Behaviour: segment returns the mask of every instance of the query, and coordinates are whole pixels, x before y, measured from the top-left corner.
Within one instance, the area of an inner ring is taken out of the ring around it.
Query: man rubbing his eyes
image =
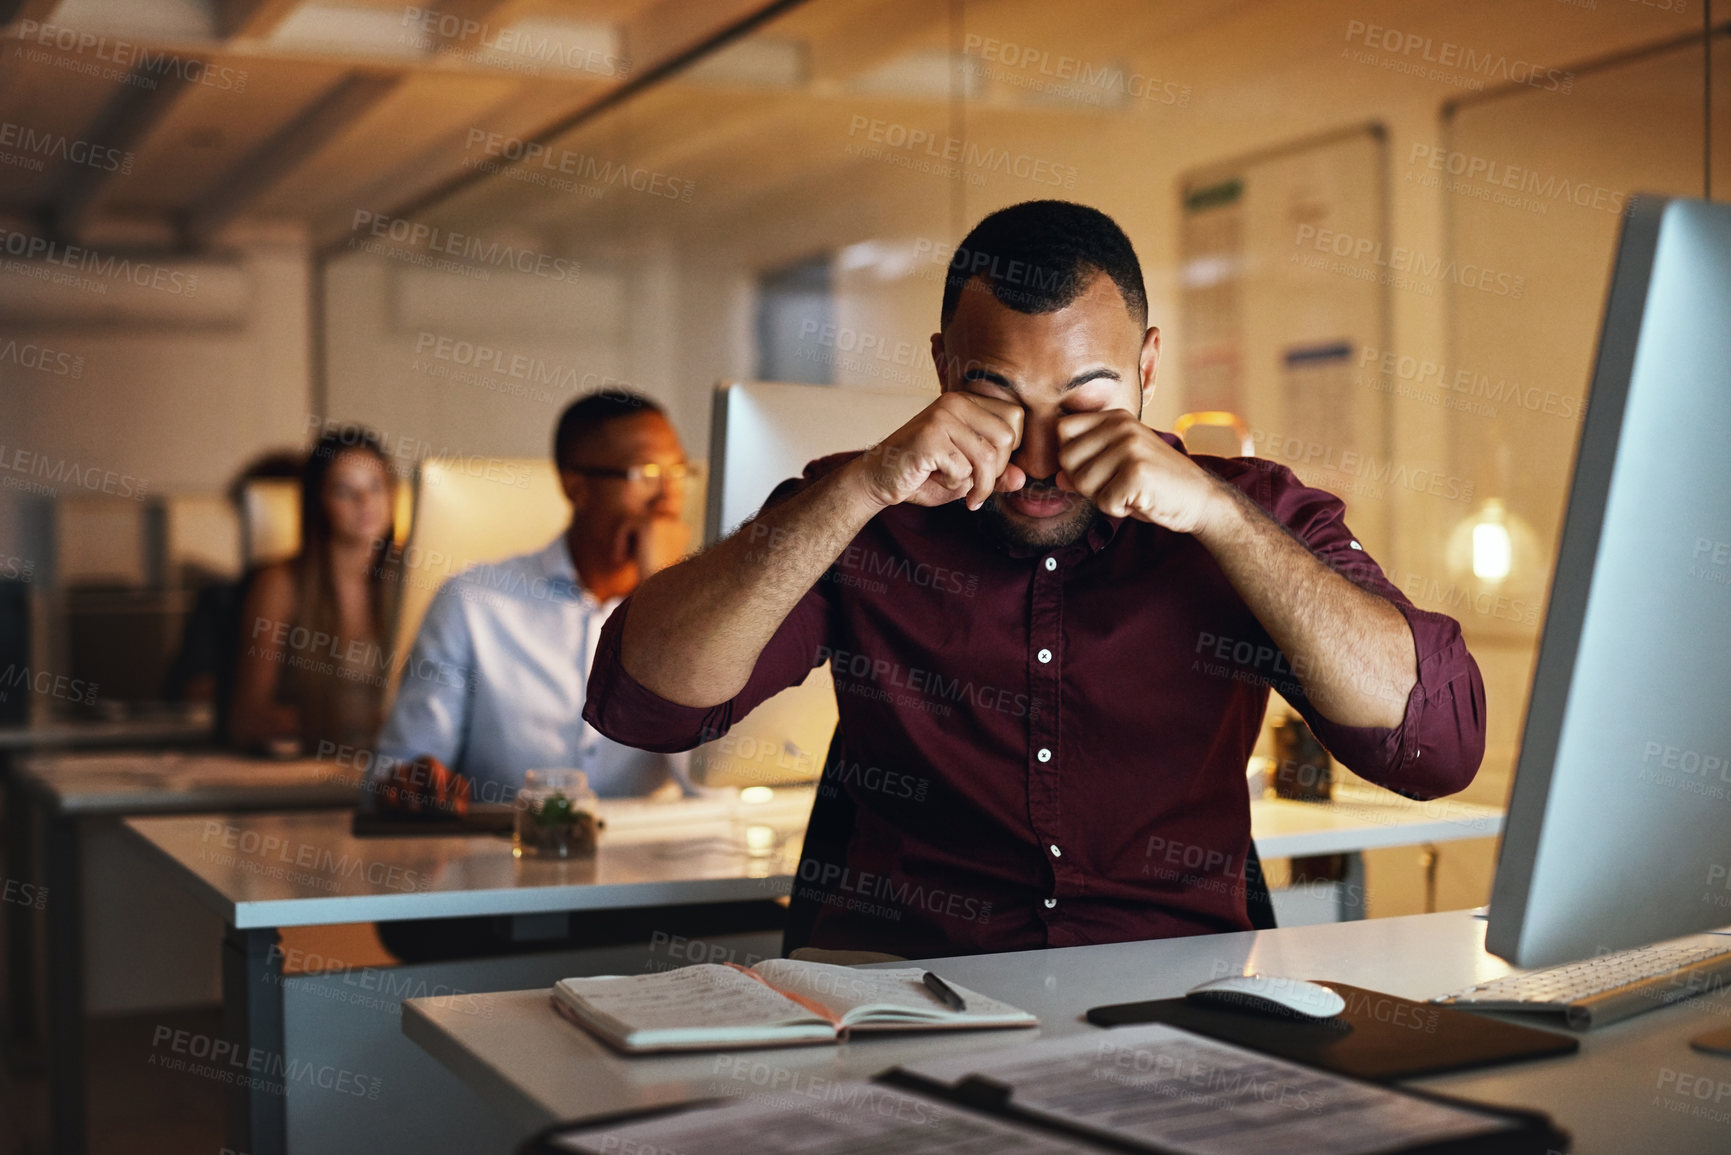
[[[878,446],[813,462],[730,539],[647,580],[607,622],[593,667],[584,716],[606,735],[644,749],[678,751],[724,731],[754,706],[830,660],[841,718],[825,771],[841,788],[815,814],[796,882],[788,945],[889,952],[910,957],[1040,948],[1245,929],[1250,823],[1245,768],[1272,688],[1295,706],[1335,756],[1360,775],[1419,798],[1454,792],[1471,782],[1484,751],[1484,684],[1453,619],[1417,609],[1390,583],[1343,522],[1343,503],[1268,462],[1199,456],[1139,420],[1156,384],[1160,350],[1133,247],[1110,217],[1082,205],[1046,200],[1008,207],[980,222],[953,257],[932,348],[941,396]],[[892,792],[869,783],[912,779],[930,789]],[[915,575],[938,571],[961,580],[923,583]]]

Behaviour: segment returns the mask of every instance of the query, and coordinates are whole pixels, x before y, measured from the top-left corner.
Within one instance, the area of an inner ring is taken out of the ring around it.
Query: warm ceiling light
[[[1499,582],[1507,578],[1511,570],[1512,556],[1512,543],[1507,526],[1497,521],[1484,521],[1472,527],[1472,569],[1474,576],[1486,581]]]
[[[1470,578],[1479,586],[1496,587],[1499,592],[1509,592],[1504,587],[1512,581],[1524,587],[1541,580],[1542,563],[1536,535],[1523,519],[1511,513],[1502,498],[1487,498],[1451,532],[1446,549],[1448,567],[1456,582]]]

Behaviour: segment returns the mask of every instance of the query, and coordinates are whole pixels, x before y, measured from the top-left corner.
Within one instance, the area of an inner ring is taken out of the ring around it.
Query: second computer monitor
[[[778,483],[800,475],[807,462],[833,453],[862,449],[897,429],[935,399],[936,393],[891,392],[836,386],[756,382],[726,382],[717,387],[712,421],[710,485],[706,540],[712,542],[755,513]],[[837,717],[832,680],[826,667],[814,671],[805,681],[766,700],[722,738],[694,752],[693,775],[707,786],[749,786],[818,779]]]

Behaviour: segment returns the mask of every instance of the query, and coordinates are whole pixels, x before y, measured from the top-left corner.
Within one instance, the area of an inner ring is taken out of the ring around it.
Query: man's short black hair
[[[1038,314],[1054,312],[1072,304],[1097,272],[1104,272],[1119,288],[1132,319],[1145,329],[1147,321],[1147,300],[1139,261],[1127,236],[1109,216],[1091,207],[1060,200],[1041,200],[1020,203],[994,212],[979,222],[962,242],[951,259],[942,298],[941,323],[946,326],[953,316],[965,285],[976,276],[982,278],[1000,303],[1021,313]]]
[[[553,459],[556,467],[567,467],[578,463],[576,456],[582,444],[610,422],[647,413],[665,416],[664,411],[652,400],[638,393],[619,389],[604,389],[576,399],[564,410],[557,425],[553,441]]]

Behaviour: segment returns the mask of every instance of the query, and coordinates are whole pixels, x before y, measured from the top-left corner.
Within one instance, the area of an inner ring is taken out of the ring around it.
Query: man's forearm
[[[651,691],[682,706],[707,707],[729,700],[745,686],[761,652],[793,608],[881,507],[858,477],[858,458],[774,506],[713,547],[653,575],[633,593],[621,640],[621,660],[626,672]]]
[[[1395,727],[1404,719],[1406,700],[1418,678],[1413,635],[1403,615],[1388,600],[1363,589],[1328,567],[1237,489],[1223,484],[1220,512],[1197,534],[1235,589],[1291,663],[1307,698],[1325,717],[1341,725]]]

